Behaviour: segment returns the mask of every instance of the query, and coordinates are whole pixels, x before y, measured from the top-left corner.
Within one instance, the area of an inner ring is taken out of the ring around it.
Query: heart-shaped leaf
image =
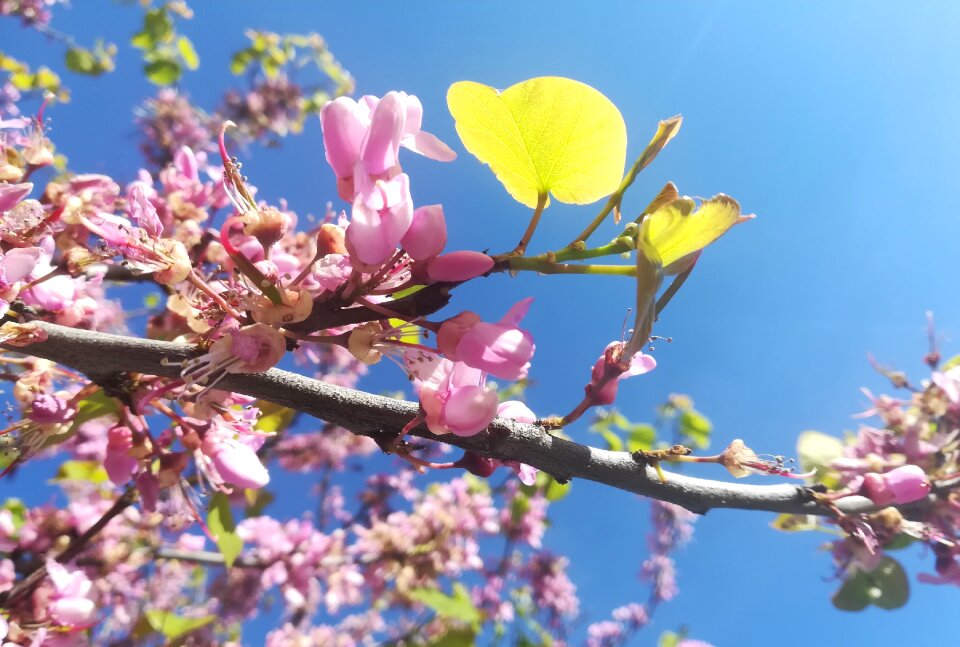
[[[644,219],[641,234],[656,250],[660,257],[665,274],[674,275],[686,270],[695,254],[717,239],[741,219],[739,203],[722,193],[696,207],[696,203],[691,197],[681,197],[655,210]]]
[[[452,85],[447,94],[448,107],[456,121],[456,129],[467,150],[489,166],[514,199],[529,207],[536,207],[539,195],[549,194],[563,203],[588,204],[610,194],[617,189],[622,177],[626,151],[626,129],[620,112],[602,93],[582,83],[561,77],[539,77],[516,84],[502,92],[475,82],[459,82]]]

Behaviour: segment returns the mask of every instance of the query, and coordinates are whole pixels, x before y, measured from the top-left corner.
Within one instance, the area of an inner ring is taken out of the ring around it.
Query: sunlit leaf
[[[940,372],[945,372],[960,365],[960,355],[955,355],[949,359],[944,362],[939,368]]]
[[[816,517],[812,515],[796,514],[783,513],[777,516],[770,525],[774,529],[785,532],[794,532],[815,530],[817,527]]]
[[[170,640],[174,640],[203,627],[217,619],[216,615],[208,615],[192,618],[188,618],[176,615],[172,612],[160,610],[147,610],[145,615],[150,627]]]
[[[652,447],[656,439],[656,430],[652,425],[644,423],[639,423],[631,426],[627,432],[626,450],[629,452],[644,451],[649,451]]]
[[[530,207],[536,206],[540,194],[550,194],[561,202],[580,204],[593,202],[615,191],[622,179],[626,150],[626,128],[619,111],[603,94],[585,84],[561,77],[538,77],[512,86],[502,92],[478,83],[465,81],[452,84],[447,95],[448,106],[455,119],[457,131],[467,150],[490,167],[514,199]]]
[[[659,208],[644,219],[641,232],[657,251],[663,264],[664,272],[669,275],[677,274],[687,269],[691,256],[716,240],[740,219],[740,206],[735,200],[721,193],[697,206],[692,198],[682,197]]]
[[[243,549],[243,541],[236,532],[236,527],[230,507],[229,500],[225,494],[219,492],[211,498],[207,519],[207,525],[211,534],[215,539],[227,567],[231,567]]]
[[[843,456],[843,444],[839,439],[821,432],[812,430],[803,432],[798,436],[797,451],[801,471],[805,472],[816,469],[817,473],[816,477],[820,481],[829,471],[829,465],[835,459]]]
[[[199,57],[190,39],[185,36],[180,36],[177,40],[177,48],[183,61],[188,70],[196,70],[199,66]]]
[[[906,574],[899,562],[886,555],[873,571],[859,571],[847,579],[831,599],[836,608],[847,611],[860,611],[871,605],[890,610],[902,607],[909,598],[909,582]]]
[[[65,64],[68,69],[74,72],[82,74],[91,75],[99,74],[102,70],[98,70],[97,60],[93,53],[86,49],[75,47],[70,47],[65,54]]]
[[[109,480],[109,476],[100,462],[89,460],[68,460],[61,464],[59,469],[53,481],[82,481],[97,484],[105,482]]]
[[[473,647],[476,643],[476,631],[468,627],[449,628],[443,635],[432,639],[426,644],[429,647]]]
[[[147,63],[144,69],[147,79],[151,82],[157,85],[169,85],[175,83],[179,78],[181,74],[181,67],[177,62],[169,59],[161,59]]]
[[[297,412],[289,408],[264,400],[258,400],[255,405],[260,410],[261,414],[254,428],[259,431],[269,433],[278,433],[287,429],[290,425],[296,416]]]
[[[420,602],[436,612],[439,616],[460,621],[475,627],[479,625],[482,618],[481,612],[476,608],[466,588],[461,583],[454,583],[453,588],[453,595],[448,595],[439,590],[423,588],[415,589],[410,592],[410,598]]]
[[[691,444],[698,449],[703,449],[709,446],[712,429],[712,423],[703,414],[691,409],[682,412],[677,421],[679,433]]]
[[[245,511],[246,518],[260,516],[266,507],[275,500],[275,496],[270,492],[262,488],[257,490],[249,489],[244,489],[245,500],[247,504]]]
[[[98,418],[111,415],[118,415],[120,408],[116,399],[107,395],[101,390],[97,390],[92,394],[81,400],[77,406],[77,413],[74,418],[73,423],[74,429],[88,421]]]

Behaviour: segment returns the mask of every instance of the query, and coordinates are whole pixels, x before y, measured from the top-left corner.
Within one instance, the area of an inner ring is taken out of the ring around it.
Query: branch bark
[[[561,482],[581,478],[645,496],[674,503],[701,514],[717,507],[787,513],[829,515],[833,512],[811,500],[804,488],[789,484],[755,485],[702,479],[669,472],[667,483],[661,482],[652,468],[637,463],[629,453],[610,451],[555,437],[540,427],[498,418],[483,432],[471,437],[437,436],[420,426],[411,435],[456,446],[488,457],[525,463],[548,473]],[[218,387],[267,400],[341,426],[353,432],[386,441],[394,437],[418,412],[417,404],[336,386],[283,370],[273,369],[260,375],[234,374],[224,379]],[[75,329],[43,322],[32,323],[46,331],[47,339],[22,348],[1,347],[58,362],[88,375],[93,381],[110,381],[120,373],[132,372],[177,378],[179,367],[165,365],[161,360],[180,361],[196,354],[192,346]],[[868,498],[854,496],[841,499],[836,504],[843,513],[867,512],[876,508]]]

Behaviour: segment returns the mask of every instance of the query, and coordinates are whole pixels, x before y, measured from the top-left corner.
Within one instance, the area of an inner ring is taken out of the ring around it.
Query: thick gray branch
[[[761,486],[701,479],[670,473],[666,484],[659,481],[653,469],[638,464],[629,453],[605,450],[558,438],[535,426],[497,418],[486,431],[472,437],[435,436],[421,426],[412,435],[442,442],[502,460],[514,460],[534,466],[561,481],[581,478],[683,506],[700,514],[714,508],[733,508],[777,512],[829,514],[828,510],[809,500],[802,488],[787,484]],[[231,375],[218,386],[288,407],[344,427],[355,433],[386,440],[395,436],[419,411],[416,404],[340,387],[275,368],[265,373],[253,375]],[[49,338],[24,348],[7,348],[58,362],[88,375],[94,380],[107,380],[125,371],[176,378],[179,367],[166,365],[161,360],[179,361],[196,354],[191,346],[88,331],[38,322]],[[874,505],[864,497],[848,497],[837,503],[844,512],[867,511]]]

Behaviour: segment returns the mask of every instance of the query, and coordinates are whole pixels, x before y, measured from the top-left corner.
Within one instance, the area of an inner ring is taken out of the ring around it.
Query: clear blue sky
[[[627,156],[639,154],[659,119],[682,112],[684,129],[630,191],[624,212],[633,214],[669,179],[690,195],[730,194],[759,217],[710,248],[656,331],[676,341],[657,345],[658,370],[624,384],[619,405],[634,420],[650,419],[654,406],[672,392],[688,392],[715,424],[715,448],[741,436],[759,451],[792,454],[796,435],[807,428],[838,434],[857,425],[849,416],[867,407],[859,386],[884,387],[866,361],[866,353],[921,376],[925,310],[935,311],[948,355],[960,352],[960,307],[954,282],[960,274],[960,221],[952,200],[960,179],[960,75],[960,6],[942,2],[597,2],[196,2],[197,17],[183,26],[202,56],[201,72],[186,77],[184,86],[198,103],[209,107],[233,80],[226,71],[228,52],[241,46],[243,28],[321,32],[366,94],[401,89],[419,96],[425,105],[425,126],[462,153],[452,166],[406,158],[416,204],[444,203],[453,248],[505,250],[521,233],[529,214],[508,198],[490,172],[462,150],[445,107],[445,90],[453,81],[469,79],[500,87],[534,76],[561,74],[601,89],[622,111],[631,137]],[[823,536],[781,535],[767,528],[770,514],[715,511],[699,522],[694,542],[679,557],[681,595],[657,611],[656,627],[636,643],[648,645],[659,632],[687,623],[695,636],[719,645],[832,645],[841,636],[853,644],[931,644],[942,639],[942,613],[958,601],[957,590],[916,584],[906,609],[843,614],[831,608],[830,559],[815,550]],[[458,297],[455,307],[482,300],[481,313],[496,319],[516,299],[531,293],[537,298],[527,322],[538,338],[530,402],[540,415],[569,409],[601,348],[619,334],[634,289],[628,280],[611,278],[496,276]],[[555,509],[546,545],[573,558],[572,575],[591,620],[601,619],[615,606],[647,595],[635,574],[645,553],[648,507],[635,497],[583,482]],[[116,73],[97,81],[69,77],[75,101],[52,111],[55,139],[75,168],[130,178],[139,162],[129,110],[152,91],[128,51]],[[295,211],[319,213],[335,193],[315,122],[278,152],[257,152],[244,169],[268,199],[287,197]],[[97,34],[125,44],[141,14],[102,0],[86,0],[56,14],[54,26],[88,43]],[[553,205],[547,212],[532,249],[554,248],[580,230],[594,210]],[[0,41],[5,52],[60,67],[61,49],[4,21]],[[399,388],[400,376],[384,367],[368,385],[372,389]],[[932,569],[931,559],[900,555],[911,571]],[[570,431],[579,440],[595,442],[580,425]]]

